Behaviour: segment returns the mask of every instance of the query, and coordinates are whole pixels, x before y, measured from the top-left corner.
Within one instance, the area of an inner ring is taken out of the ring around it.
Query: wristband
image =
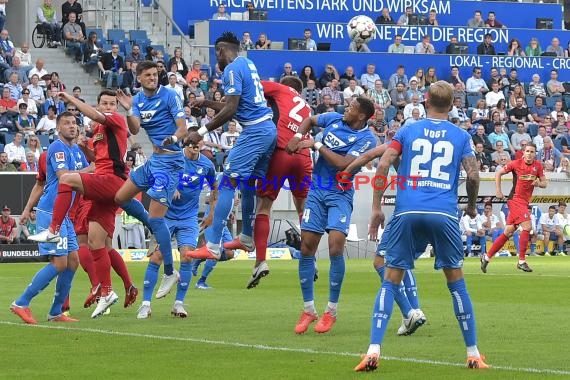
[[[131,109],[127,110],[127,116],[134,116],[134,114],[132,110],[132,107]]]
[[[303,137],[304,136],[300,133],[295,133],[294,136],[295,138],[302,139]]]
[[[172,135],[171,138],[171,139],[175,145],[178,141],[178,139],[176,135]]]
[[[204,126],[201,127],[197,130],[199,131],[197,131],[199,135],[203,137],[203,136],[209,132],[208,129]]]
[[[315,142],[313,146],[313,148],[315,151],[319,151],[323,146],[324,145],[320,142]]]

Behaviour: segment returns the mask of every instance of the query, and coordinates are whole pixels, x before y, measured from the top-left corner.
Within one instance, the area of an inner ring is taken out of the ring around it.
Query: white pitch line
[[[61,330],[69,332],[91,333],[107,335],[141,338],[159,340],[197,343],[242,348],[247,348],[259,350],[288,352],[336,356],[351,357],[360,357],[361,353],[326,351],[321,351],[312,349],[272,346],[261,344],[252,344],[186,337],[162,336],[158,335],[146,334],[89,328],[74,328],[50,325],[29,325],[7,321],[0,321],[0,325],[6,325],[18,327],[33,328],[40,328],[54,330]],[[556,369],[515,367],[509,366],[499,366],[491,365],[492,369],[505,371],[555,375],[570,375],[570,371],[560,370]],[[425,359],[406,358],[386,356],[382,356],[382,360],[388,360],[420,364],[425,364],[452,367],[464,367],[465,363],[457,363]]]

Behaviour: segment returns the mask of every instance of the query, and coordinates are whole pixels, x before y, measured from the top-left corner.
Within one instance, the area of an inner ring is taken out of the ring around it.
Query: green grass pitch
[[[369,374],[354,373],[353,369],[368,346],[371,308],[380,283],[370,260],[347,260],[347,270],[340,301],[338,321],[329,334],[319,335],[310,330],[303,336],[294,335],[293,329],[302,308],[296,261],[270,261],[271,274],[254,290],[245,290],[252,263],[240,261],[220,263],[210,277],[209,284],[215,288],[207,292],[194,289],[194,277],[186,301],[190,315],[186,320],[169,316],[175,293],[152,303],[152,319],[136,320],[136,310],[140,303],[126,310],[122,306],[124,292],[118,278],[114,278],[115,287],[121,298],[109,315],[93,320],[81,304],[88,291],[87,277],[82,270],[78,271],[72,292],[72,315],[81,321],[73,324],[46,323],[45,319],[53,294],[53,284],[38,296],[30,306],[40,326],[26,326],[9,311],[10,304],[21,292],[42,264],[0,264],[0,379],[343,379],[358,378],[407,379],[538,379],[570,377],[568,317],[569,311],[570,257],[530,257],[533,274],[515,270],[516,258],[494,258],[486,275],[480,273],[478,259],[467,259],[465,265],[467,286],[473,300],[477,322],[479,348],[493,369],[473,372],[464,368],[465,350],[443,274],[433,270],[433,260],[418,260],[416,270],[421,306],[429,322],[410,337],[398,337],[395,333],[402,320],[396,306],[385,340],[379,370]],[[325,306],[328,293],[328,260],[319,260],[320,277],[316,284],[316,306],[321,314]],[[128,264],[136,284],[141,289],[145,263]]]

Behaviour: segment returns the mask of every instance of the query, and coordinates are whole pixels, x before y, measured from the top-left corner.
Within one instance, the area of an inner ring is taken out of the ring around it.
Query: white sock
[[[314,304],[314,300],[312,301],[310,301],[304,302],[304,311],[309,313],[316,314],[317,314]]]
[[[331,315],[336,316],[337,312],[338,303],[330,302],[328,302],[327,306],[325,311],[330,313]]]
[[[487,254],[483,254],[483,259],[488,262],[490,261],[490,259],[488,255]]]
[[[468,346],[467,349],[467,355],[468,357],[472,357],[479,358],[480,356],[480,354],[478,349],[476,345],[472,346]]]
[[[367,353],[367,355],[378,354],[376,355],[380,356],[380,344],[370,344]]]
[[[150,308],[151,302],[149,301],[142,301],[142,306],[149,306]]]
[[[526,262],[526,260],[520,260],[519,258],[518,263],[521,264],[522,264]]]
[[[220,250],[220,245],[218,244],[216,244],[208,242],[207,241],[206,246],[210,252],[211,251],[214,254],[218,254],[219,256]]]
[[[183,301],[176,300],[174,304],[175,306],[178,305],[183,305]]]

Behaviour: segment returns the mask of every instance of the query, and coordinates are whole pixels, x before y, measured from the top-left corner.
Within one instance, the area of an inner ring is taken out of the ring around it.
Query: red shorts
[[[310,156],[304,153],[308,153],[308,150],[298,154],[288,154],[284,149],[276,148],[273,153],[271,159],[265,178],[259,181],[257,185],[257,196],[269,198],[273,201],[277,198],[281,188],[289,189],[296,198],[306,199],[310,188],[312,171],[312,161]],[[289,184],[284,186],[285,178]]]
[[[84,189],[84,198],[92,202],[87,215],[87,220],[99,223],[111,238],[114,234],[115,222],[115,215],[118,207],[114,201],[115,195],[124,183],[124,180],[114,175],[91,174],[85,173],[80,173]]]
[[[74,203],[69,213],[70,218],[73,224],[76,235],[87,235],[88,231],[88,213],[91,207],[92,202],[84,199],[82,195],[79,195],[78,199]]]
[[[512,200],[508,200],[507,204],[509,211],[506,221],[507,225],[512,225],[517,226],[526,221],[531,221],[531,214],[528,208],[528,203],[517,202]]]

